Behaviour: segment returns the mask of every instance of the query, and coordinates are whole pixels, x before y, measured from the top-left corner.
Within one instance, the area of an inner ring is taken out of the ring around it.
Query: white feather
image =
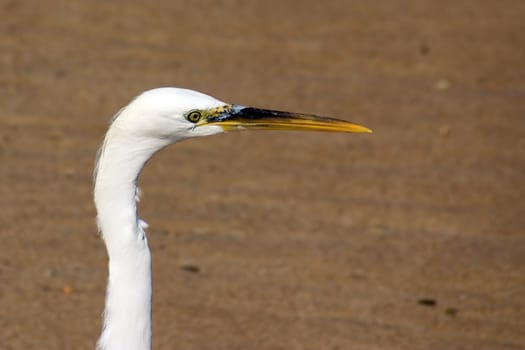
[[[170,88],[162,88],[145,92],[120,111],[113,119],[97,157],[94,173],[94,193],[98,224],[107,249],[109,260],[109,273],[102,335],[97,344],[97,350],[151,350],[151,258],[145,231],[148,225],[138,217],[136,203],[141,195],[137,185],[138,176],[146,163],[157,151],[168,145],[187,138],[215,134],[223,132],[222,128],[217,126],[207,126],[196,128],[184,118],[184,113],[196,108],[204,109],[222,106],[224,103],[204,94],[189,90]]]

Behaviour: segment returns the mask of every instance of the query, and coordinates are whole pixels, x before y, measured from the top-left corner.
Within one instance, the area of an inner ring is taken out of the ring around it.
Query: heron
[[[94,170],[94,200],[97,213],[97,223],[109,258],[108,275],[102,332],[97,343],[97,350],[151,350],[151,308],[152,286],[151,256],[145,231],[148,225],[139,218],[137,211],[138,192],[137,181],[144,166],[155,153],[167,146],[186,139],[213,135],[238,130],[290,130],[367,133],[372,131],[363,126],[338,119],[313,115],[278,111],[225,103],[213,97],[193,90],[170,87],[163,87],[143,92],[113,117],[97,155]]]

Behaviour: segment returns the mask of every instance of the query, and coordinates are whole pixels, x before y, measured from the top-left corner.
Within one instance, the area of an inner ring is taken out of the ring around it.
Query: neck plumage
[[[151,350],[151,256],[143,226],[137,214],[136,200],[137,190],[137,179],[144,165],[155,152],[167,145],[155,140],[124,137],[110,128],[99,154],[96,169],[94,193],[98,224],[106,246],[109,258],[109,274],[105,305],[103,330],[96,349],[105,350]]]

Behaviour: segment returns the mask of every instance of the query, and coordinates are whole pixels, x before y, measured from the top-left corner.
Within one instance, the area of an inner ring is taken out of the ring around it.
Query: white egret
[[[144,165],[158,151],[166,146],[189,138],[212,135],[234,130],[310,130],[340,132],[372,132],[368,128],[333,118],[260,109],[224,103],[210,96],[191,90],[175,88],[159,88],[142,93],[114,117],[97,156],[94,174],[94,198],[97,211],[97,220],[109,257],[109,273],[102,333],[97,344],[97,350],[151,350],[151,257],[145,232],[146,224],[137,216],[137,180]]]

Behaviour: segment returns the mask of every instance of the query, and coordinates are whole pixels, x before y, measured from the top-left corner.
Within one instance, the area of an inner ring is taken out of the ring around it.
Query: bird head
[[[144,92],[136,98],[114,118],[113,126],[122,131],[128,136],[132,135],[150,139],[159,139],[167,144],[188,138],[212,135],[235,130],[292,130],[315,131],[368,133],[372,131],[365,127],[345,121],[333,118],[304,114],[276,111],[225,103],[205,94],[191,90],[176,88],[159,88]]]

